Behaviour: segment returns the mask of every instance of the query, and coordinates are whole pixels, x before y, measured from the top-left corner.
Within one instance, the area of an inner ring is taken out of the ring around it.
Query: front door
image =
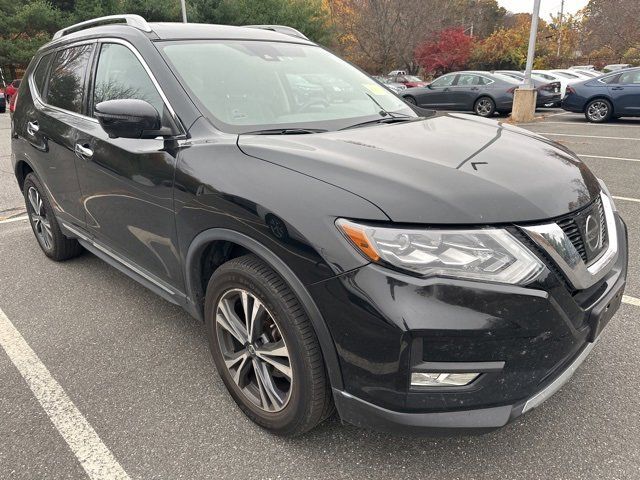
[[[173,210],[173,186],[177,152],[174,142],[161,139],[136,139],[110,138],[95,119],[86,126],[77,139],[75,148],[78,158],[78,174],[88,229],[98,242],[120,257],[134,264],[157,283],[183,290],[183,280],[176,240],[176,233]],[[95,106],[102,101],[118,99],[136,99],[145,100],[156,108],[162,117],[169,113],[162,97],[134,49],[126,43],[104,42],[99,44],[98,57],[93,72],[88,105],[92,118]]]

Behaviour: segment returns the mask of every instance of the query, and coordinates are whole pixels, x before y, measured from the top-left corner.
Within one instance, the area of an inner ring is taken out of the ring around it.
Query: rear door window
[[[85,44],[61,50],[57,52],[53,61],[46,94],[46,100],[48,104],[75,113],[82,113],[83,109],[84,91],[85,76],[93,48],[93,44]]]
[[[640,70],[635,71],[627,72],[621,74],[620,76],[619,83],[622,84],[627,84],[640,85]]]

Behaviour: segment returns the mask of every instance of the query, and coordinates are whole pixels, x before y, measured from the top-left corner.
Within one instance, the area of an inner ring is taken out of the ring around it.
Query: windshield
[[[414,76],[405,76],[405,79],[410,82],[423,82],[423,80],[418,77]]]
[[[318,46],[260,41],[221,41],[207,40],[203,41],[180,41],[161,44],[164,54],[205,114],[221,130],[232,133],[245,133],[264,129],[283,128],[297,128],[335,130],[354,124],[385,116],[392,112],[415,117],[415,113],[401,100],[375,81],[352,66]]]

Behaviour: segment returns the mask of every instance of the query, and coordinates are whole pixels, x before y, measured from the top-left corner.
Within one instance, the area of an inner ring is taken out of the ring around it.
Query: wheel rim
[[[35,187],[30,187],[28,191],[29,208],[28,211],[36,236],[43,247],[47,249],[50,249],[53,243],[53,238],[50,220],[47,215],[46,211],[44,207],[42,198],[38,191]]]
[[[231,377],[243,395],[254,405],[266,412],[278,412],[285,408],[289,401],[292,390],[293,376],[289,352],[286,343],[274,318],[258,298],[248,291],[241,289],[232,289],[225,292],[220,298],[216,307],[216,333],[223,360]]]
[[[602,101],[597,101],[590,104],[588,108],[588,115],[590,119],[597,121],[603,120],[607,116],[609,109],[608,105]]]
[[[482,116],[486,116],[490,114],[492,110],[492,102],[487,99],[483,99],[478,102],[476,109],[477,114]]]

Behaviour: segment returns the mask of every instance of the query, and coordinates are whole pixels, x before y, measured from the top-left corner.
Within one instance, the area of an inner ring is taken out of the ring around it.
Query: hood
[[[556,217],[578,209],[592,200],[601,191],[597,179],[578,158],[560,145],[521,129],[475,116],[451,114],[414,122],[371,126],[318,134],[279,136],[239,135],[238,145],[244,153],[297,171],[345,189],[374,203],[394,222],[430,224],[488,224],[536,221]]]

